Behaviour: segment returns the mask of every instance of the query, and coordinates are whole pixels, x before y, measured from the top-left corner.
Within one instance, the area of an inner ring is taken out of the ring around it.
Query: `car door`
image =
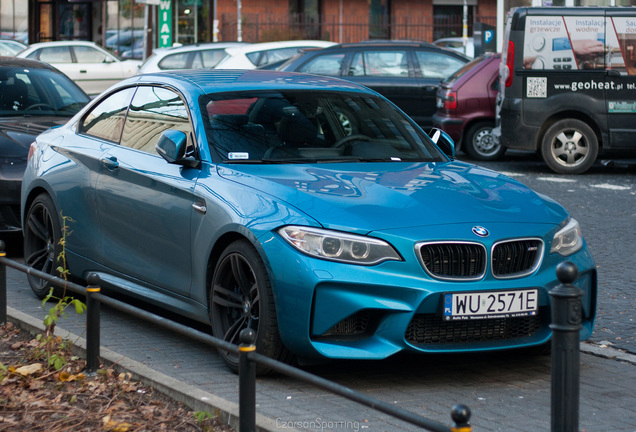
[[[368,87],[376,91],[386,97],[398,106],[407,114],[417,121],[420,110],[422,88],[412,68],[409,64],[409,50],[404,47],[378,48],[359,49],[354,53],[348,66],[343,72],[346,79]]]
[[[126,75],[122,63],[118,59],[106,52],[91,46],[75,45],[72,48],[74,59],[75,77],[73,77],[77,84],[85,90],[89,94],[98,94],[112,85],[122,80]]]
[[[437,50],[421,48],[414,51],[416,73],[418,76],[418,89],[413,91],[419,96],[419,103],[415,108],[414,114],[406,113],[412,116],[415,121],[424,126],[433,126],[432,117],[435,113],[437,109],[436,104],[436,93],[442,80],[448,77],[466,63],[469,60],[453,53]]]
[[[185,104],[176,92],[164,88],[149,86],[139,86],[134,96],[125,120],[119,145],[112,145],[102,158],[102,169],[96,185],[97,204],[100,216],[103,251],[101,261],[108,267],[130,280],[136,280],[151,288],[167,290],[186,296],[190,294],[192,259],[190,227],[194,201],[193,192],[200,170],[167,163],[155,150],[155,146],[162,132],[168,129],[182,130],[189,138],[189,150],[193,149],[191,134],[191,124]]]

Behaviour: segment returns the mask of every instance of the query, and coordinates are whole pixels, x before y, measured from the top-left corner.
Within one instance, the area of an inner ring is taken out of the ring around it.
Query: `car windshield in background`
[[[378,97],[354,93],[332,92],[287,91],[278,93],[237,93],[211,94],[204,97],[202,111],[208,115],[207,134],[210,146],[224,161],[232,163],[289,163],[371,161],[415,161],[434,162],[447,161],[446,157],[412,121],[398,111],[393,105]]]
[[[32,69],[20,67],[13,68],[1,68],[0,73],[0,116],[62,116],[69,117],[75,114],[90,100],[88,96],[79,90],[66,76],[47,69]]]

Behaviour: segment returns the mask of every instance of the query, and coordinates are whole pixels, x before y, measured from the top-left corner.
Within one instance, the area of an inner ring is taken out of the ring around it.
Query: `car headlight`
[[[550,252],[552,253],[556,252],[563,256],[569,256],[581,249],[583,245],[583,236],[578,222],[574,219],[569,219],[563,228],[560,229],[554,236]]]
[[[279,234],[288,242],[298,250],[308,255],[322,259],[355,264],[371,265],[390,260],[400,261],[401,257],[390,244],[382,240],[323,229],[298,226],[286,226],[278,230]]]

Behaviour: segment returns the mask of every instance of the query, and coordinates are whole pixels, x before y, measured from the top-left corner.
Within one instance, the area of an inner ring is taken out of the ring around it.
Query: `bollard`
[[[469,423],[470,418],[471,414],[470,410],[467,406],[463,405],[455,405],[452,409],[451,413],[451,417],[454,423],[454,426],[450,428],[452,432],[472,432],[472,427]]]
[[[0,262],[0,324],[7,324],[7,286],[6,269],[6,265]],[[0,257],[6,257],[5,247],[5,243],[2,241],[0,241]]]
[[[551,417],[551,432],[578,432],[579,414],[579,375],[580,349],[579,344],[582,312],[581,299],[583,292],[572,283],[577,279],[578,271],[576,265],[570,262],[563,262],[557,266],[556,274],[561,284],[553,289],[549,293],[552,298],[552,323],[550,327],[553,333],[552,338],[552,356]]]
[[[100,302],[95,297],[101,290],[99,286],[100,280],[99,276],[95,273],[90,273],[86,281],[90,284],[86,288],[86,306],[87,310],[86,325],[86,368],[87,372],[92,373],[96,372],[100,365],[99,361],[100,347]]]
[[[240,331],[239,337],[241,343],[239,346],[239,432],[255,432],[255,394],[256,366],[255,362],[249,360],[248,354],[255,351],[256,332],[250,328],[246,328]]]

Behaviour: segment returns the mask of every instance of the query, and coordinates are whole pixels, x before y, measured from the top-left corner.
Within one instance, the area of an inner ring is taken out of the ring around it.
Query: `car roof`
[[[177,46],[173,46],[164,48],[158,48],[152,51],[155,53],[163,55],[176,52],[182,52],[195,51],[209,49],[221,49],[231,47],[247,46],[252,44],[241,42],[212,42],[208,43],[201,43]]]
[[[97,46],[96,42],[90,41],[70,40],[72,41],[56,41],[40,42],[29,45],[29,49],[34,48],[48,46],[57,46],[78,45]]]
[[[235,47],[228,49],[228,53],[234,55],[242,53],[258,52],[263,50],[280,48],[305,46],[318,47],[329,47],[335,45],[334,42],[319,40],[292,40],[288,41],[265,42],[252,44],[240,47]]]
[[[190,91],[204,93],[219,93],[232,91],[269,90],[278,90],[282,89],[293,90],[319,90],[324,91],[329,90],[350,91],[371,94],[377,93],[353,82],[336,78],[291,72],[286,72],[266,70],[230,70],[199,69],[193,70],[172,71],[151,73],[140,75],[121,81],[120,86],[133,84],[150,83],[161,83],[175,86]]]
[[[350,47],[414,47],[431,48],[438,49],[440,48],[429,42],[413,40],[367,40],[359,42],[351,43],[346,43],[335,45],[331,48],[341,47],[345,48]]]
[[[34,69],[35,68],[52,70],[56,72],[61,73],[55,68],[46,63],[37,60],[24,58],[14,57],[0,57],[0,68],[9,67],[21,67]]]

